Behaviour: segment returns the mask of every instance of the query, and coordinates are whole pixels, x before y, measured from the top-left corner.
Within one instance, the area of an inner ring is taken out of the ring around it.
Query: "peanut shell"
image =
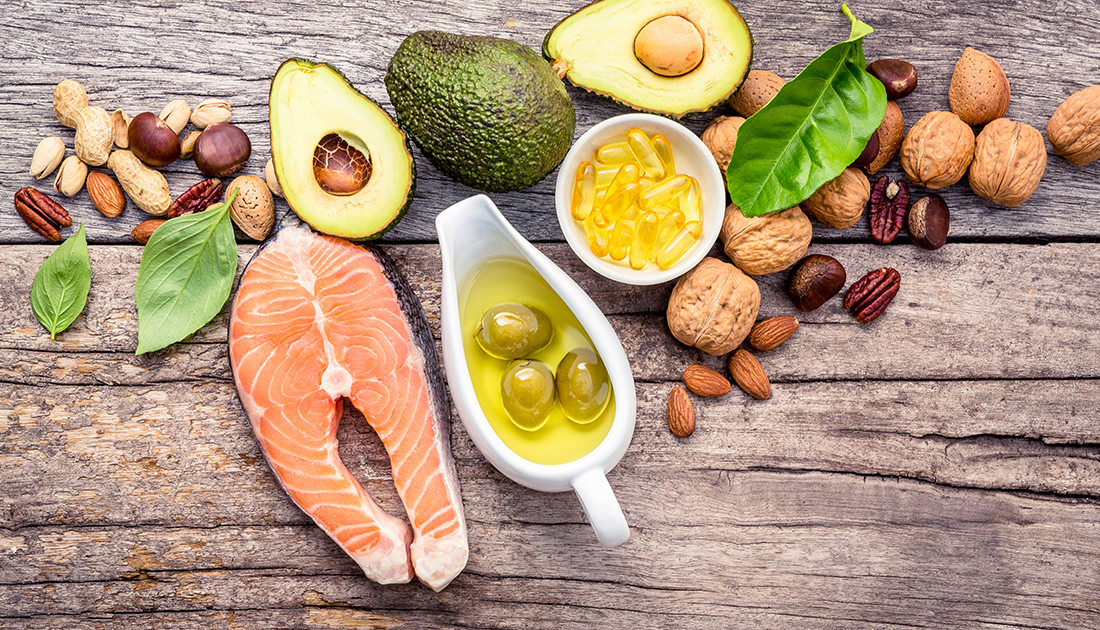
[[[53,95],[53,107],[55,115],[62,124],[71,128],[76,128],[78,120],[77,115],[81,110],[88,106],[88,98],[85,88],[78,82],[71,80],[62,80],[55,88]]]
[[[92,166],[100,166],[106,163],[114,143],[114,128],[110,115],[102,108],[95,106],[87,106],[77,114],[77,122],[74,146],[76,155],[85,163]]]
[[[146,212],[155,216],[165,216],[172,202],[172,197],[166,180],[161,173],[148,167],[129,150],[120,150],[112,152],[106,165],[112,170],[126,194],[137,206]]]

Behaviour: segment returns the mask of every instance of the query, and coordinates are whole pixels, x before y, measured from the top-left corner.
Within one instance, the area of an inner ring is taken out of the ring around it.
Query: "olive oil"
[[[499,257],[487,260],[460,282],[458,296],[465,357],[477,398],[493,430],[514,453],[531,462],[548,465],[563,464],[583,457],[601,443],[609,431],[615,414],[614,391],[610,393],[607,406],[595,420],[584,425],[570,420],[556,401],[546,423],[533,432],[519,428],[508,415],[501,400],[501,380],[511,361],[493,357],[483,351],[475,338],[485,313],[496,305],[506,302],[518,302],[538,309],[547,315],[553,328],[553,338],[547,346],[525,358],[541,361],[555,369],[569,352],[580,347],[595,351],[595,347],[570,309],[532,266],[520,259]]]

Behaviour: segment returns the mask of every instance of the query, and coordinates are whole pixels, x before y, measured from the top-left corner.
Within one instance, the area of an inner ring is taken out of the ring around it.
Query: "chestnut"
[[[145,112],[134,117],[129,124],[127,135],[130,150],[143,162],[153,167],[161,167],[169,164],[179,158],[181,150],[179,139],[175,132],[158,116],[150,112]]]
[[[846,273],[842,265],[833,257],[820,254],[813,254],[805,257],[796,264],[789,276],[787,290],[796,307],[805,312],[813,311],[837,294],[846,282]]]
[[[238,127],[228,123],[221,123],[208,126],[199,136],[194,145],[193,158],[200,172],[210,177],[222,178],[237,172],[243,168],[251,154],[251,144],[245,132]]]
[[[949,212],[947,204],[943,198],[935,194],[929,194],[915,201],[910,208],[907,220],[907,227],[910,238],[917,245],[925,249],[934,250],[943,246],[950,230],[949,225]]]
[[[900,99],[914,91],[917,84],[917,70],[911,63],[902,60],[886,58],[875,61],[867,66],[867,71],[881,81],[886,89],[887,99],[892,100]]]

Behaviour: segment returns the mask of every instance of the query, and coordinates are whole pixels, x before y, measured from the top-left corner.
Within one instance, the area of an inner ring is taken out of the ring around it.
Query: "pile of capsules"
[[[640,270],[652,263],[662,270],[672,267],[698,242],[702,232],[702,207],[700,186],[694,177],[677,173],[671,147],[664,135],[656,134],[651,138],[642,130],[634,128],[628,131],[625,140],[604,144],[595,150],[592,161],[582,161],[577,171],[571,205],[572,218],[582,225],[590,249],[597,256],[628,264],[633,269]]]

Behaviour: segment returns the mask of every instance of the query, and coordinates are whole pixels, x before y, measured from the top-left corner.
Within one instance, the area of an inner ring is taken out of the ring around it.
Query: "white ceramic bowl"
[[[654,115],[637,113],[618,116],[604,121],[594,126],[581,136],[566,155],[559,169],[555,193],[556,209],[560,225],[567,241],[579,258],[595,271],[610,279],[629,284],[640,285],[656,284],[676,279],[694,267],[709,251],[719,235],[725,212],[725,179],[711,153],[694,133],[677,122]],[[593,159],[594,150],[605,143],[625,140],[628,130],[637,127],[651,136],[658,133],[664,135],[671,144],[677,171],[695,178],[700,184],[703,211],[702,234],[698,243],[673,267],[663,270],[652,264],[640,270],[633,269],[625,261],[619,262],[595,256],[590,249],[582,225],[574,220],[571,213],[571,203],[577,169],[581,162]]]

